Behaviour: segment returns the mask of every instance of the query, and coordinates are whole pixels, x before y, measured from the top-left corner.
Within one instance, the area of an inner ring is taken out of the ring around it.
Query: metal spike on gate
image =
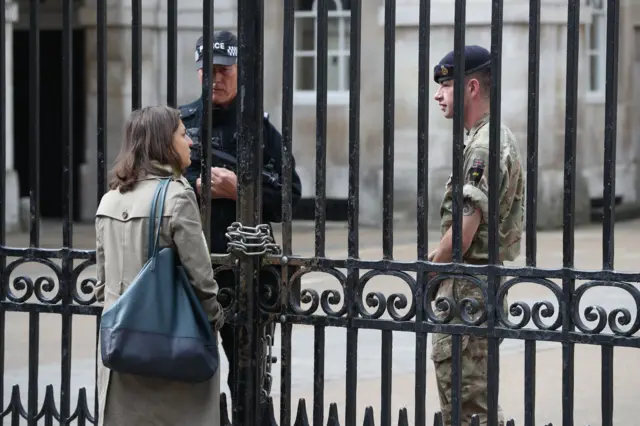
[[[76,422],[78,426],[82,426],[86,424],[87,420],[94,424],[94,420],[91,415],[91,411],[88,406],[88,404],[86,392],[86,388],[83,387],[79,390],[77,403],[75,412],[70,417],[76,417]]]
[[[306,405],[305,399],[301,398],[299,400],[296,418],[294,424],[294,426],[309,426],[309,422],[307,414]]]
[[[332,403],[330,404],[329,415],[327,425],[328,426],[340,426],[338,412],[337,404],[336,403]]]
[[[442,412],[436,412],[434,415],[434,421],[433,426],[443,426]]]
[[[409,426],[408,415],[407,409],[406,408],[402,408],[401,410],[400,408],[399,415],[398,426]]]
[[[266,400],[262,406],[262,424],[277,425],[275,417],[274,407],[272,398],[269,395]]]
[[[513,419],[511,419],[507,421],[506,426],[516,426],[515,420]]]
[[[45,424],[50,424],[47,422],[53,422],[54,419],[58,421],[60,420],[60,416],[57,410],[55,402],[54,388],[53,385],[47,385],[45,392],[44,402],[41,410],[39,414],[38,413],[38,418],[44,418]]]
[[[231,422],[229,417],[227,401],[226,393],[221,393],[220,398],[220,422],[221,426],[231,426]]]
[[[480,419],[478,415],[473,415],[471,418],[471,426],[480,426]]]
[[[20,396],[20,390],[19,385],[15,385],[12,387],[12,391],[10,400],[9,405],[4,412],[0,413],[3,417],[11,413],[12,424],[18,424],[20,417],[27,418],[27,414],[22,404]]]
[[[368,406],[365,411],[363,426],[375,426],[374,411],[372,407]]]

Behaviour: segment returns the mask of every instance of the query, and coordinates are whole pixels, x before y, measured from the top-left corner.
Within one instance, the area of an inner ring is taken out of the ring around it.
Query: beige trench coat
[[[182,383],[161,379],[115,373],[103,366],[98,348],[99,426],[211,426],[220,424],[220,371],[208,382],[197,384]],[[97,257],[97,278],[96,295],[99,301],[103,301],[105,310],[116,301],[138,273],[146,261],[147,251],[147,230],[151,201],[159,181],[158,176],[149,176],[140,180],[132,191],[121,195],[117,190],[108,192],[102,199],[96,213]],[[196,196],[185,177],[176,177],[170,184],[167,192],[163,214],[161,233],[161,247],[172,245],[176,250],[209,317],[217,331],[222,324],[222,310],[216,299],[218,289],[201,225]]]

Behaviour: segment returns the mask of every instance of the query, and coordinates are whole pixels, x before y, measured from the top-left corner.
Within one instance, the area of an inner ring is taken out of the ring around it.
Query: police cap
[[[464,47],[465,69],[464,75],[468,75],[483,69],[490,67],[491,61],[491,56],[488,50],[480,46],[474,45],[470,45]],[[441,59],[441,60],[434,68],[434,80],[437,84],[454,78],[454,51],[451,51]]]
[[[213,34],[212,41],[213,39],[212,63],[222,65],[232,65],[237,63],[238,49],[237,37],[232,32],[226,31],[218,31]],[[197,40],[195,54],[195,59],[198,69],[202,68],[202,64],[204,52],[203,41],[203,35]]]

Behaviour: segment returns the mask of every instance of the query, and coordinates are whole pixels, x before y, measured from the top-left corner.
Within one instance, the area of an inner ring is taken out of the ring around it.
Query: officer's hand
[[[212,198],[225,198],[235,200],[237,197],[237,177],[234,172],[224,168],[215,167],[211,169],[212,189],[212,193],[211,191]]]

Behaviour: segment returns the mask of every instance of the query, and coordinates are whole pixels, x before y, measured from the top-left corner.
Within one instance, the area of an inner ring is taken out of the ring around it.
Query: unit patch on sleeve
[[[477,158],[472,160],[472,165],[469,169],[468,173],[468,177],[474,184],[478,185],[483,175],[485,167],[485,162],[482,158]]]

